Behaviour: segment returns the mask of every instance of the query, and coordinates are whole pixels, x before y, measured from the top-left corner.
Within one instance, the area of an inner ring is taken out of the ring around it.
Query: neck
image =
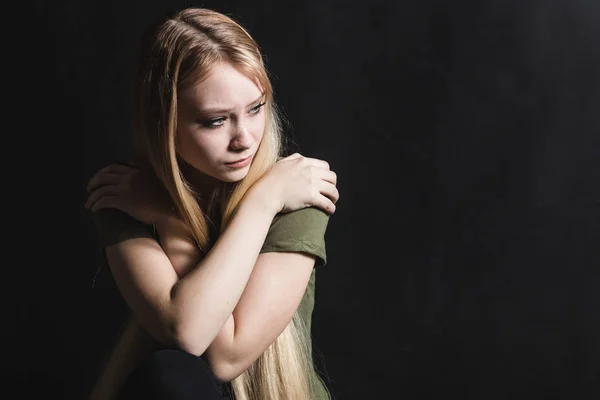
[[[224,190],[229,190],[231,184],[220,180],[204,173],[184,162],[182,162],[181,169],[185,178],[192,187],[196,195],[196,197],[203,212],[213,221],[220,213],[220,207],[221,195]]]

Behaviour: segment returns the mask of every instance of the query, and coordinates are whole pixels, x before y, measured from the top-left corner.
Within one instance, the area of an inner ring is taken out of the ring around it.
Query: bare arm
[[[145,198],[132,188],[131,181],[142,175],[123,167],[101,170],[90,183],[92,193],[86,205],[93,211],[105,208],[117,208],[142,222],[155,221],[161,235],[161,245],[151,238],[139,238],[129,239],[106,247],[106,253],[113,275],[123,297],[141,325],[159,342],[179,347],[193,354],[201,355],[224,328],[224,334],[209,354],[218,370],[228,371],[254,360],[283,329],[293,314],[304,292],[314,262],[313,258],[296,254],[261,256],[258,263],[259,253],[273,218],[279,212],[288,212],[311,206],[333,213],[339,194],[335,186],[336,176],[326,162],[295,154],[278,162],[261,180],[261,184],[250,189],[240,204],[230,223],[205,258],[199,261],[199,255],[185,256],[194,247],[180,238],[186,236],[181,221],[175,223],[173,218],[154,218],[164,213],[138,206]],[[240,307],[248,312],[233,312],[247,284],[255,264],[263,266],[261,276]],[[246,329],[243,320],[251,320],[245,314],[264,318],[253,325],[267,324],[268,331]],[[247,339],[256,333],[265,333],[264,339],[257,343]],[[275,314],[265,312],[274,304],[279,304]],[[297,268],[275,268],[284,264],[295,264]],[[260,352],[246,350],[253,346],[261,348]],[[172,236],[162,234],[169,231],[180,232]],[[276,315],[276,323],[268,317]],[[253,333],[237,335],[241,331]]]
[[[276,339],[290,322],[304,295],[315,261],[315,256],[294,252],[270,252],[259,255],[248,282],[237,305],[216,337],[207,349],[205,354],[215,375],[223,381],[230,381],[245,371]],[[189,230],[180,220],[172,220],[161,233],[161,243],[179,277],[185,276],[198,262],[200,254],[190,238]]]
[[[199,265],[177,283],[173,291],[174,306],[177,311],[177,318],[179,322],[178,341],[182,347],[192,354],[201,355],[215,338],[233,311],[242,294],[250,276],[274,216],[276,212],[251,197],[241,203],[231,222]]]
[[[207,358],[215,375],[223,381],[231,381],[245,371],[277,338],[290,322],[300,303],[307,287],[315,261],[314,256],[301,253],[280,253],[272,252],[261,254],[258,258],[250,279],[237,306],[225,325],[206,351]]]
[[[268,207],[258,197],[249,196],[243,200],[228,226],[202,261],[183,278],[179,279],[176,270],[162,248],[155,242],[149,239],[132,239],[107,247],[107,256],[116,282],[125,300],[137,316],[140,322],[157,340],[166,344],[173,344],[192,354],[201,355],[217,335],[232,313],[241,296],[256,262],[258,255],[276,211]]]

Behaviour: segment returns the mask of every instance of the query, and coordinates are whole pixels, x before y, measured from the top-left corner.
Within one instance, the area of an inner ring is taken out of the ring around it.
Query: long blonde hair
[[[261,143],[246,177],[239,182],[224,184],[215,190],[215,197],[220,207],[221,229],[225,229],[247,190],[276,163],[283,151],[283,135],[273,95],[273,90],[258,46],[246,30],[230,17],[208,9],[188,8],[161,22],[142,41],[142,49],[135,89],[134,149],[136,157],[152,169],[172,199],[175,209],[190,227],[199,248],[207,252],[210,240],[206,213],[200,207],[196,193],[184,176],[185,167],[178,155],[176,142],[178,94],[185,89],[202,81],[218,63],[227,62],[245,75],[259,83],[265,94],[266,125]],[[247,370],[231,382],[236,400],[311,400],[315,385],[309,331],[296,312],[292,320],[281,334]]]

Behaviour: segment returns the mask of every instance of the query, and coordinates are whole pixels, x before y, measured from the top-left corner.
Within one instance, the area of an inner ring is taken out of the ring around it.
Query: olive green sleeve
[[[144,237],[157,239],[153,227],[142,223],[125,213],[116,209],[103,209],[90,214],[96,230],[97,251],[96,270],[93,280],[92,287],[102,289],[116,289],[116,285],[109,267],[105,251],[106,246],[113,244],[132,238]]]
[[[144,237],[149,238],[156,238],[154,228],[150,225],[144,224],[125,213],[116,209],[103,209],[96,212],[92,213],[92,218],[97,231],[98,243],[101,248],[132,238]]]
[[[273,220],[260,253],[271,252],[301,252],[313,255],[316,257],[315,267],[325,266],[327,262],[325,240],[325,234],[329,219],[329,215],[320,209],[314,207],[310,207],[283,214],[277,214]]]

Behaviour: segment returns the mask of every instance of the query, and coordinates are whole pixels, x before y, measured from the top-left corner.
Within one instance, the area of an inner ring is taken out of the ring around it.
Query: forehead
[[[241,73],[231,65],[226,63],[221,63],[212,68],[205,78],[199,83],[185,90],[181,94],[181,99],[185,105],[199,109],[206,108],[240,108],[247,107],[249,103],[255,100],[261,95],[262,91],[259,82]]]

